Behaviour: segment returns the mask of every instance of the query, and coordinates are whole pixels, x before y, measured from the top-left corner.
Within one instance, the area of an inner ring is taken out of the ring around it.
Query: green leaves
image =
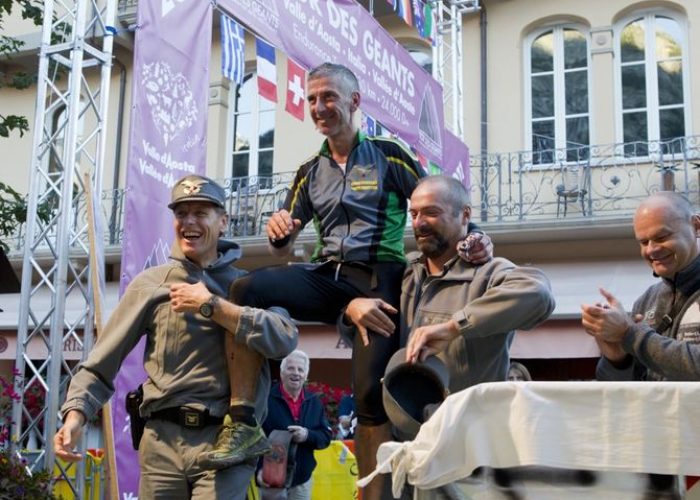
[[[15,115],[10,115],[6,116],[0,115],[0,137],[9,137],[10,131],[14,130],[18,130],[21,136],[30,129],[26,117]]]
[[[12,54],[17,53],[24,44],[21,40],[4,35],[0,35],[0,88],[9,87],[21,90],[26,89],[36,82],[36,75],[28,73],[16,66],[10,66]],[[23,19],[33,21],[34,25],[41,26],[43,19],[43,11],[40,0],[0,0],[0,31],[2,31],[3,23],[6,16],[12,15],[14,9],[18,9]],[[14,115],[0,116],[0,137],[8,138],[12,131],[18,131],[21,138],[29,129],[26,117]],[[58,35],[65,36],[63,33]]]
[[[27,203],[26,198],[21,195],[10,186],[4,183],[0,182],[0,245],[6,253],[9,251],[9,246],[2,240],[15,235],[20,225],[26,222],[27,214]],[[38,206],[37,213],[39,221],[45,224],[49,222],[54,213],[54,209],[48,200]]]

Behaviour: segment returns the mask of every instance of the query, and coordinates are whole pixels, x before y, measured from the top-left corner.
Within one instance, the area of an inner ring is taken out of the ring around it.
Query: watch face
[[[202,316],[206,318],[210,318],[213,314],[213,309],[212,305],[208,302],[203,304],[199,306],[199,311]]]

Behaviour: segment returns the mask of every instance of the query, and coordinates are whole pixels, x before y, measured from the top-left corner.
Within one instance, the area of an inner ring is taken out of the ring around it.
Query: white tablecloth
[[[503,467],[538,465],[570,469],[601,470],[680,475],[700,475],[700,383],[686,382],[502,382],[478,385],[450,396],[422,428],[414,441],[402,443],[385,443],[379,448],[377,473],[392,472],[394,494],[398,495],[406,481],[421,489],[435,488],[469,476],[478,466]]]

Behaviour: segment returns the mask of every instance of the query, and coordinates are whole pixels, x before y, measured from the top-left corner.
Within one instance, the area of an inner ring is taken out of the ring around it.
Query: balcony
[[[642,199],[659,190],[673,190],[685,194],[695,206],[700,206],[700,136],[692,136],[663,141],[610,144],[564,149],[532,151],[475,156],[470,159],[472,182],[472,201],[475,219],[483,222],[508,223],[562,222],[564,218],[600,219],[627,218],[632,214]]]
[[[527,151],[471,157],[473,220],[494,230],[505,228],[527,229],[545,226],[569,228],[584,224],[596,226],[605,221],[620,221],[627,225],[630,217],[641,200],[650,194],[662,190],[673,190],[685,194],[696,207],[700,207],[700,137],[694,135],[663,142],[617,144],[560,150]],[[226,236],[248,244],[265,240],[265,227],[268,217],[282,205],[295,172],[285,172],[270,176],[220,179],[227,192],[227,210],[231,217]],[[119,190],[102,192],[102,210],[107,229],[104,236],[107,253],[116,259],[120,255],[123,232],[124,201],[129,192]],[[14,237],[9,240],[11,260],[21,259],[24,243],[24,227],[20,226]],[[73,227],[81,227],[87,221],[84,200],[79,200]],[[305,230],[312,241],[313,227],[309,224]]]

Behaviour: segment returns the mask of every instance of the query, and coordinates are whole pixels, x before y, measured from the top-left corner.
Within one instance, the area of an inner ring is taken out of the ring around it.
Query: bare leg
[[[356,455],[359,473],[359,477],[364,477],[370,474],[376,467],[376,455],[378,447],[381,443],[392,440],[391,427],[389,423],[376,426],[358,425],[355,436]],[[380,500],[384,498],[392,498],[390,482],[385,474],[380,474],[373,479],[362,491],[362,500]]]
[[[198,458],[199,465],[206,469],[224,469],[240,463],[255,460],[270,450],[270,446],[255,415],[255,407],[257,384],[265,358],[257,352],[251,350],[244,344],[235,342],[232,332],[227,332],[225,342],[228,375],[231,394],[229,411],[212,450],[201,454]]]
[[[250,349],[244,344],[235,342],[233,335],[227,332],[225,346],[227,358],[227,367],[231,393],[230,406],[236,406],[243,405],[255,408],[257,384],[261,371],[264,360],[264,357],[258,353]]]

